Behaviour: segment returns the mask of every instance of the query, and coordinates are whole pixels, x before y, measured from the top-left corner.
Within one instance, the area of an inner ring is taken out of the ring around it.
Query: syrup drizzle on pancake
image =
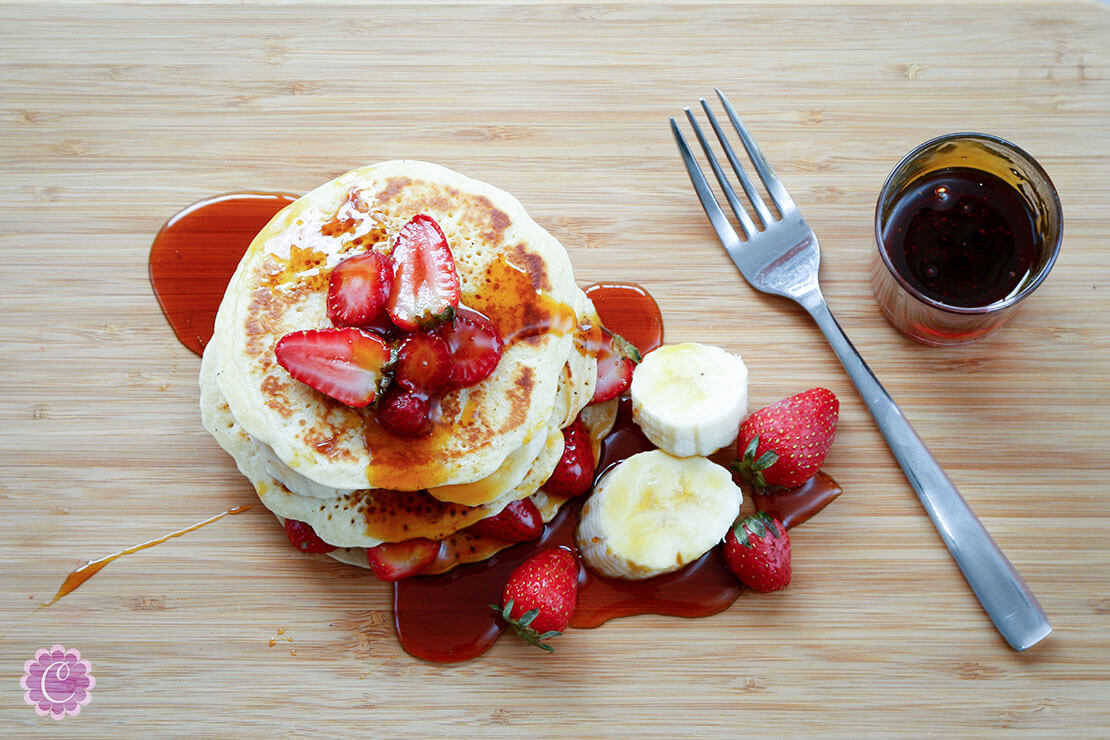
[[[213,343],[218,350],[217,383],[237,422],[255,439],[271,448],[285,464],[321,485],[348,490],[371,487],[412,490],[473,483],[490,475],[541,426],[549,424],[564,368],[575,349],[572,332],[578,321],[577,307],[590,305],[576,285],[566,249],[528,215],[521,204],[507,192],[431,163],[395,160],[355,169],[311,191],[281,212],[256,235],[229,283],[217,315]],[[329,325],[324,298],[330,270],[353,251],[368,248],[357,239],[367,235],[376,250],[391,250],[393,234],[417,212],[435,218],[446,235],[459,276],[463,304],[490,317],[506,344],[498,366],[485,380],[441,397],[430,434],[406,440],[378,429],[370,413],[331,402],[275,365],[272,347],[288,332]],[[459,503],[483,503],[469,498]]]

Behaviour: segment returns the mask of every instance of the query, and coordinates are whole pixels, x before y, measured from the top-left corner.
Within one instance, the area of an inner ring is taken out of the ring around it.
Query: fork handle
[[[1045,613],[1024,581],[990,535],[849,340],[833,316],[819,290],[812,290],[799,301],[815,320],[854,383],[893,453],[945,544],[988,615],[1004,638],[1015,650],[1024,651],[1051,633],[1052,629]]]

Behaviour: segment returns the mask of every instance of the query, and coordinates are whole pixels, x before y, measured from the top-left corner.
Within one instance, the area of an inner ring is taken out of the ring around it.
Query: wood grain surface
[[[814,737],[1106,737],[1110,727],[1110,455],[1107,451],[1110,353],[1110,9],[1095,3],[862,3],[563,3],[0,3],[0,506],[0,735],[69,737],[735,737],[745,734]],[[424,663],[400,650],[393,634],[390,589],[360,570],[296,553],[261,506],[116,562],[70,596],[41,609],[79,559],[96,558],[252,501],[251,488],[199,423],[196,357],[174,340],[146,279],[151,237],[176,210],[208,195],[244,189],[303,192],[355,166],[399,156],[435,161],[507,189],[567,246],[581,284],[620,279],[646,285],[662,306],[668,339],[712,342],[744,354],[756,405],[822,383],[843,399],[840,431],[826,468],[846,489],[839,502],[794,533],[794,584],[775,596],[744,595],[729,611],[703,621],[644,616],[563,635],[551,657],[504,638],[479,660],[451,666]],[[748,288],[721,250],[692,193],[666,122],[715,86],[728,93],[822,240],[824,292],[844,328],[1040,599],[1056,632],[1023,655],[1006,647],[963,581],[833,354],[801,309]],[[876,192],[900,155],[928,137],[955,130],[982,130],[1015,141],[1040,160],[1059,188],[1065,215],[1064,249],[1053,274],[1010,324],[981,344],[941,351],[905,340],[881,319],[867,286]],[[89,706],[60,722],[36,716],[19,687],[24,661],[58,643],[81,650],[97,680]]]

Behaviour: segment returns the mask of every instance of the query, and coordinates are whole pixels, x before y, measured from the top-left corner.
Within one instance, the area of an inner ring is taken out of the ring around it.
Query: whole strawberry
[[[738,522],[726,535],[724,545],[724,557],[729,568],[745,585],[757,591],[766,593],[783,589],[789,584],[791,576],[791,548],[789,536],[781,522],[765,512],[760,511]]]
[[[498,612],[526,642],[552,653],[553,648],[544,641],[560,634],[568,626],[576,605],[578,584],[578,564],[575,556],[568,548],[558,547],[540,552],[527,560],[511,572],[503,592],[500,607],[490,604],[491,608]]]
[[[737,444],[740,459],[731,468],[759,489],[797,487],[808,481],[818,472],[834,439],[839,411],[839,401],[831,391],[818,387],[776,402],[753,413],[741,424]]]

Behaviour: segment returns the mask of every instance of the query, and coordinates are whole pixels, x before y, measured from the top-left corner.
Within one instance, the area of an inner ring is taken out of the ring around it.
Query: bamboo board
[[[234,736],[735,737],[750,728],[769,736],[1106,736],[1110,650],[1108,454],[1110,231],[1110,9],[1097,3],[864,3],[668,3],[282,4],[0,3],[0,283],[0,445],[5,525],[0,536],[0,723],[8,736]],[[447,667],[414,660],[394,640],[389,588],[350,568],[293,552],[261,506],[119,561],[49,609],[41,609],[73,565],[170,532],[254,498],[249,486],[199,424],[196,357],[176,342],[150,291],[145,264],[151,239],[166,218],[200,197],[242,189],[303,192],[351,167],[396,156],[432,160],[508,189],[568,247],[580,283],[625,279],[646,285],[662,307],[668,340],[712,342],[744,354],[756,405],[821,383],[842,398],[841,430],[826,468],[846,489],[834,506],[794,533],[794,584],[780,595],[742,598],[723,615],[696,621],[646,616],[566,634],[550,658],[505,638],[479,660]],[[728,93],[823,242],[823,290],[842,325],[1037,595],[1056,631],[1026,655],[1006,648],[966,586],[821,335],[800,309],[746,287],[717,244],[679,162],[666,121],[716,86]],[[953,130],[983,130],[1017,142],[1040,160],[1058,186],[1065,212],[1064,251],[1051,277],[1009,325],[980,345],[938,351],[902,339],[880,317],[867,288],[875,197],[890,167],[919,141]],[[25,660],[58,643],[81,650],[97,680],[89,706],[60,722],[36,716],[18,687]]]

